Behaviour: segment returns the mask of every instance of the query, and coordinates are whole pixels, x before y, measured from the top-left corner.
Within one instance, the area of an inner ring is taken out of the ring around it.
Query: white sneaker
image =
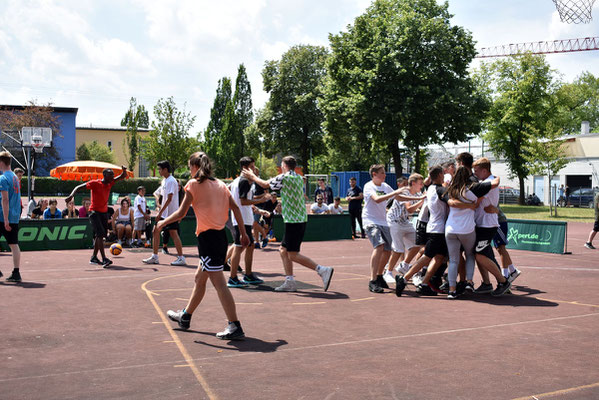
[[[286,279],[284,283],[280,286],[274,289],[275,291],[280,292],[293,292],[297,291],[297,288],[295,280],[290,280]]]
[[[224,331],[216,333],[216,337],[222,340],[235,340],[244,339],[245,335],[240,325],[239,328],[236,324],[231,322],[225,327]]]
[[[515,279],[519,277],[521,273],[522,272],[517,269],[514,270],[514,271],[510,273],[510,275],[505,279],[507,279],[509,283],[511,283],[516,280]]]
[[[333,268],[329,267],[322,267],[321,272],[318,273],[321,277],[323,281],[323,290],[326,292],[328,290],[330,283],[334,270]]]
[[[183,266],[187,265],[184,256],[178,256],[176,260],[170,263],[170,265],[175,266]]]
[[[155,254],[152,255],[152,256],[146,259],[142,259],[143,263],[148,264],[159,264],[159,260],[157,255]]]
[[[409,270],[411,266],[411,265],[402,261],[403,262],[400,262],[399,266],[396,267],[395,270],[397,273],[402,275],[406,274]]]
[[[385,271],[383,274],[383,278],[385,282],[389,284],[393,284],[395,283],[395,279],[391,271],[389,270],[385,270]]]
[[[412,278],[412,284],[417,287],[423,282],[423,277],[419,274],[415,274]]]

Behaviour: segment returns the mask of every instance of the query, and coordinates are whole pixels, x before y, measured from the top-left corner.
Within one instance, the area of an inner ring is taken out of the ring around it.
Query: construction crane
[[[538,54],[543,54],[562,53],[599,50],[599,37],[588,37],[586,38],[568,39],[549,41],[532,42],[503,45],[491,47],[481,48],[475,58],[482,58],[499,57],[520,55],[525,53]]]

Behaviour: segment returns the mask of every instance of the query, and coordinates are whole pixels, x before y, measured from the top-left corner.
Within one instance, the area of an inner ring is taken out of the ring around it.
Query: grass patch
[[[515,219],[545,220],[579,222],[594,222],[594,209],[584,208],[557,208],[557,217],[550,217],[549,206],[531,206],[507,205],[499,205],[508,218]]]

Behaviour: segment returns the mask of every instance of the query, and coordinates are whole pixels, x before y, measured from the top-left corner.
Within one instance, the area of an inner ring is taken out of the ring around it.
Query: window
[[[110,141],[107,141],[107,147],[110,148],[108,149],[112,151],[112,141],[108,140]]]

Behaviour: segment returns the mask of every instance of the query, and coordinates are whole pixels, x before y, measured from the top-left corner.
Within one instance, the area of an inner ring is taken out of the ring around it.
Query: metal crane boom
[[[491,47],[481,48],[475,58],[503,57],[508,56],[521,55],[525,53],[538,54],[542,54],[561,53],[599,50],[599,37],[588,37],[586,38],[568,39],[549,41],[532,42],[503,45]]]

